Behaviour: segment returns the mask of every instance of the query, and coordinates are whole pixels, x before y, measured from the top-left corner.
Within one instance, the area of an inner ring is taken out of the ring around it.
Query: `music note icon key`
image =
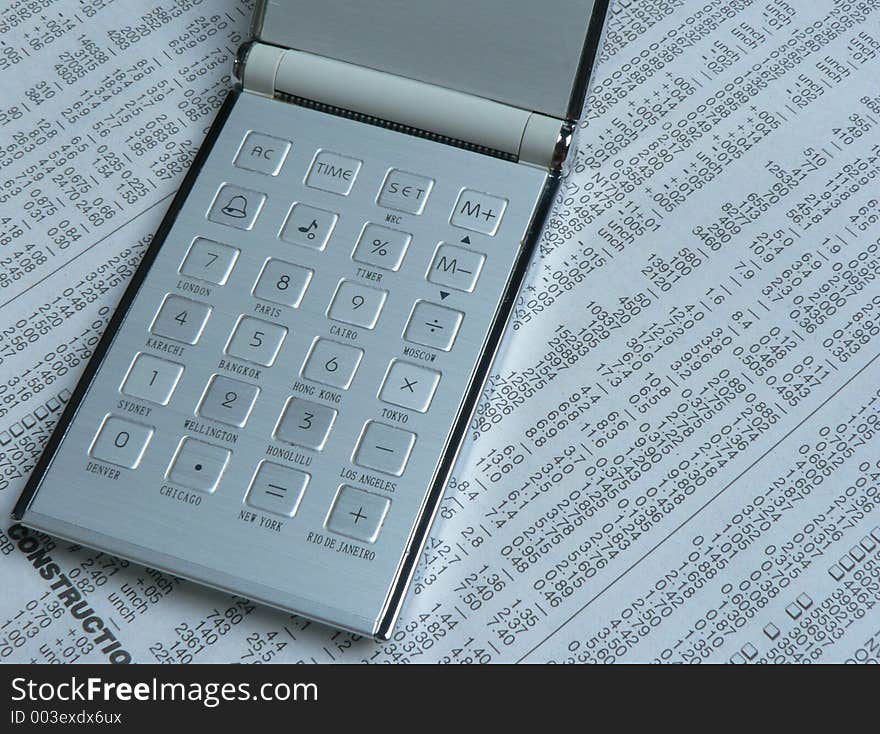
[[[307,239],[314,239],[316,236],[317,224],[317,220],[313,219],[311,223],[307,226],[301,226],[297,228],[299,232],[305,235]]]
[[[295,203],[291,208],[281,232],[280,237],[283,241],[318,250],[322,250],[326,247],[339,215],[335,213],[300,203]]]

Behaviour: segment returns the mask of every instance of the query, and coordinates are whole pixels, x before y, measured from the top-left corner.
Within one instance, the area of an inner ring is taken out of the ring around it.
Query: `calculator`
[[[13,512],[27,526],[241,596],[375,639],[389,639],[491,366],[567,162],[600,40],[607,3],[596,0],[551,0],[541,3],[486,0],[459,7],[425,1],[258,1],[251,40],[233,62],[236,81],[111,320]]]

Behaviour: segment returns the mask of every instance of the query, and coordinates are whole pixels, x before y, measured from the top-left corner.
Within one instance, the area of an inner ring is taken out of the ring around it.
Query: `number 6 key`
[[[348,389],[354,377],[363,355],[363,350],[327,339],[317,339],[314,344],[303,368],[302,373],[305,378],[324,384],[343,389]]]

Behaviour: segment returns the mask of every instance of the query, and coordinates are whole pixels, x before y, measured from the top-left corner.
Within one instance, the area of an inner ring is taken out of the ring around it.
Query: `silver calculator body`
[[[383,639],[389,637],[558,183],[599,41],[606,3],[579,0],[533,3],[486,0],[458,8],[444,3],[258,2],[253,40],[236,59],[237,87],[230,94],[126,293],[15,509],[15,517],[31,527],[357,633]]]

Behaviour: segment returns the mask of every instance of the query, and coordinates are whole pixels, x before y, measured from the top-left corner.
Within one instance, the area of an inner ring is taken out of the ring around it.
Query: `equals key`
[[[251,507],[275,514],[290,517],[295,515],[307,487],[310,478],[310,474],[267,461],[260,464],[248,490],[247,503]]]

